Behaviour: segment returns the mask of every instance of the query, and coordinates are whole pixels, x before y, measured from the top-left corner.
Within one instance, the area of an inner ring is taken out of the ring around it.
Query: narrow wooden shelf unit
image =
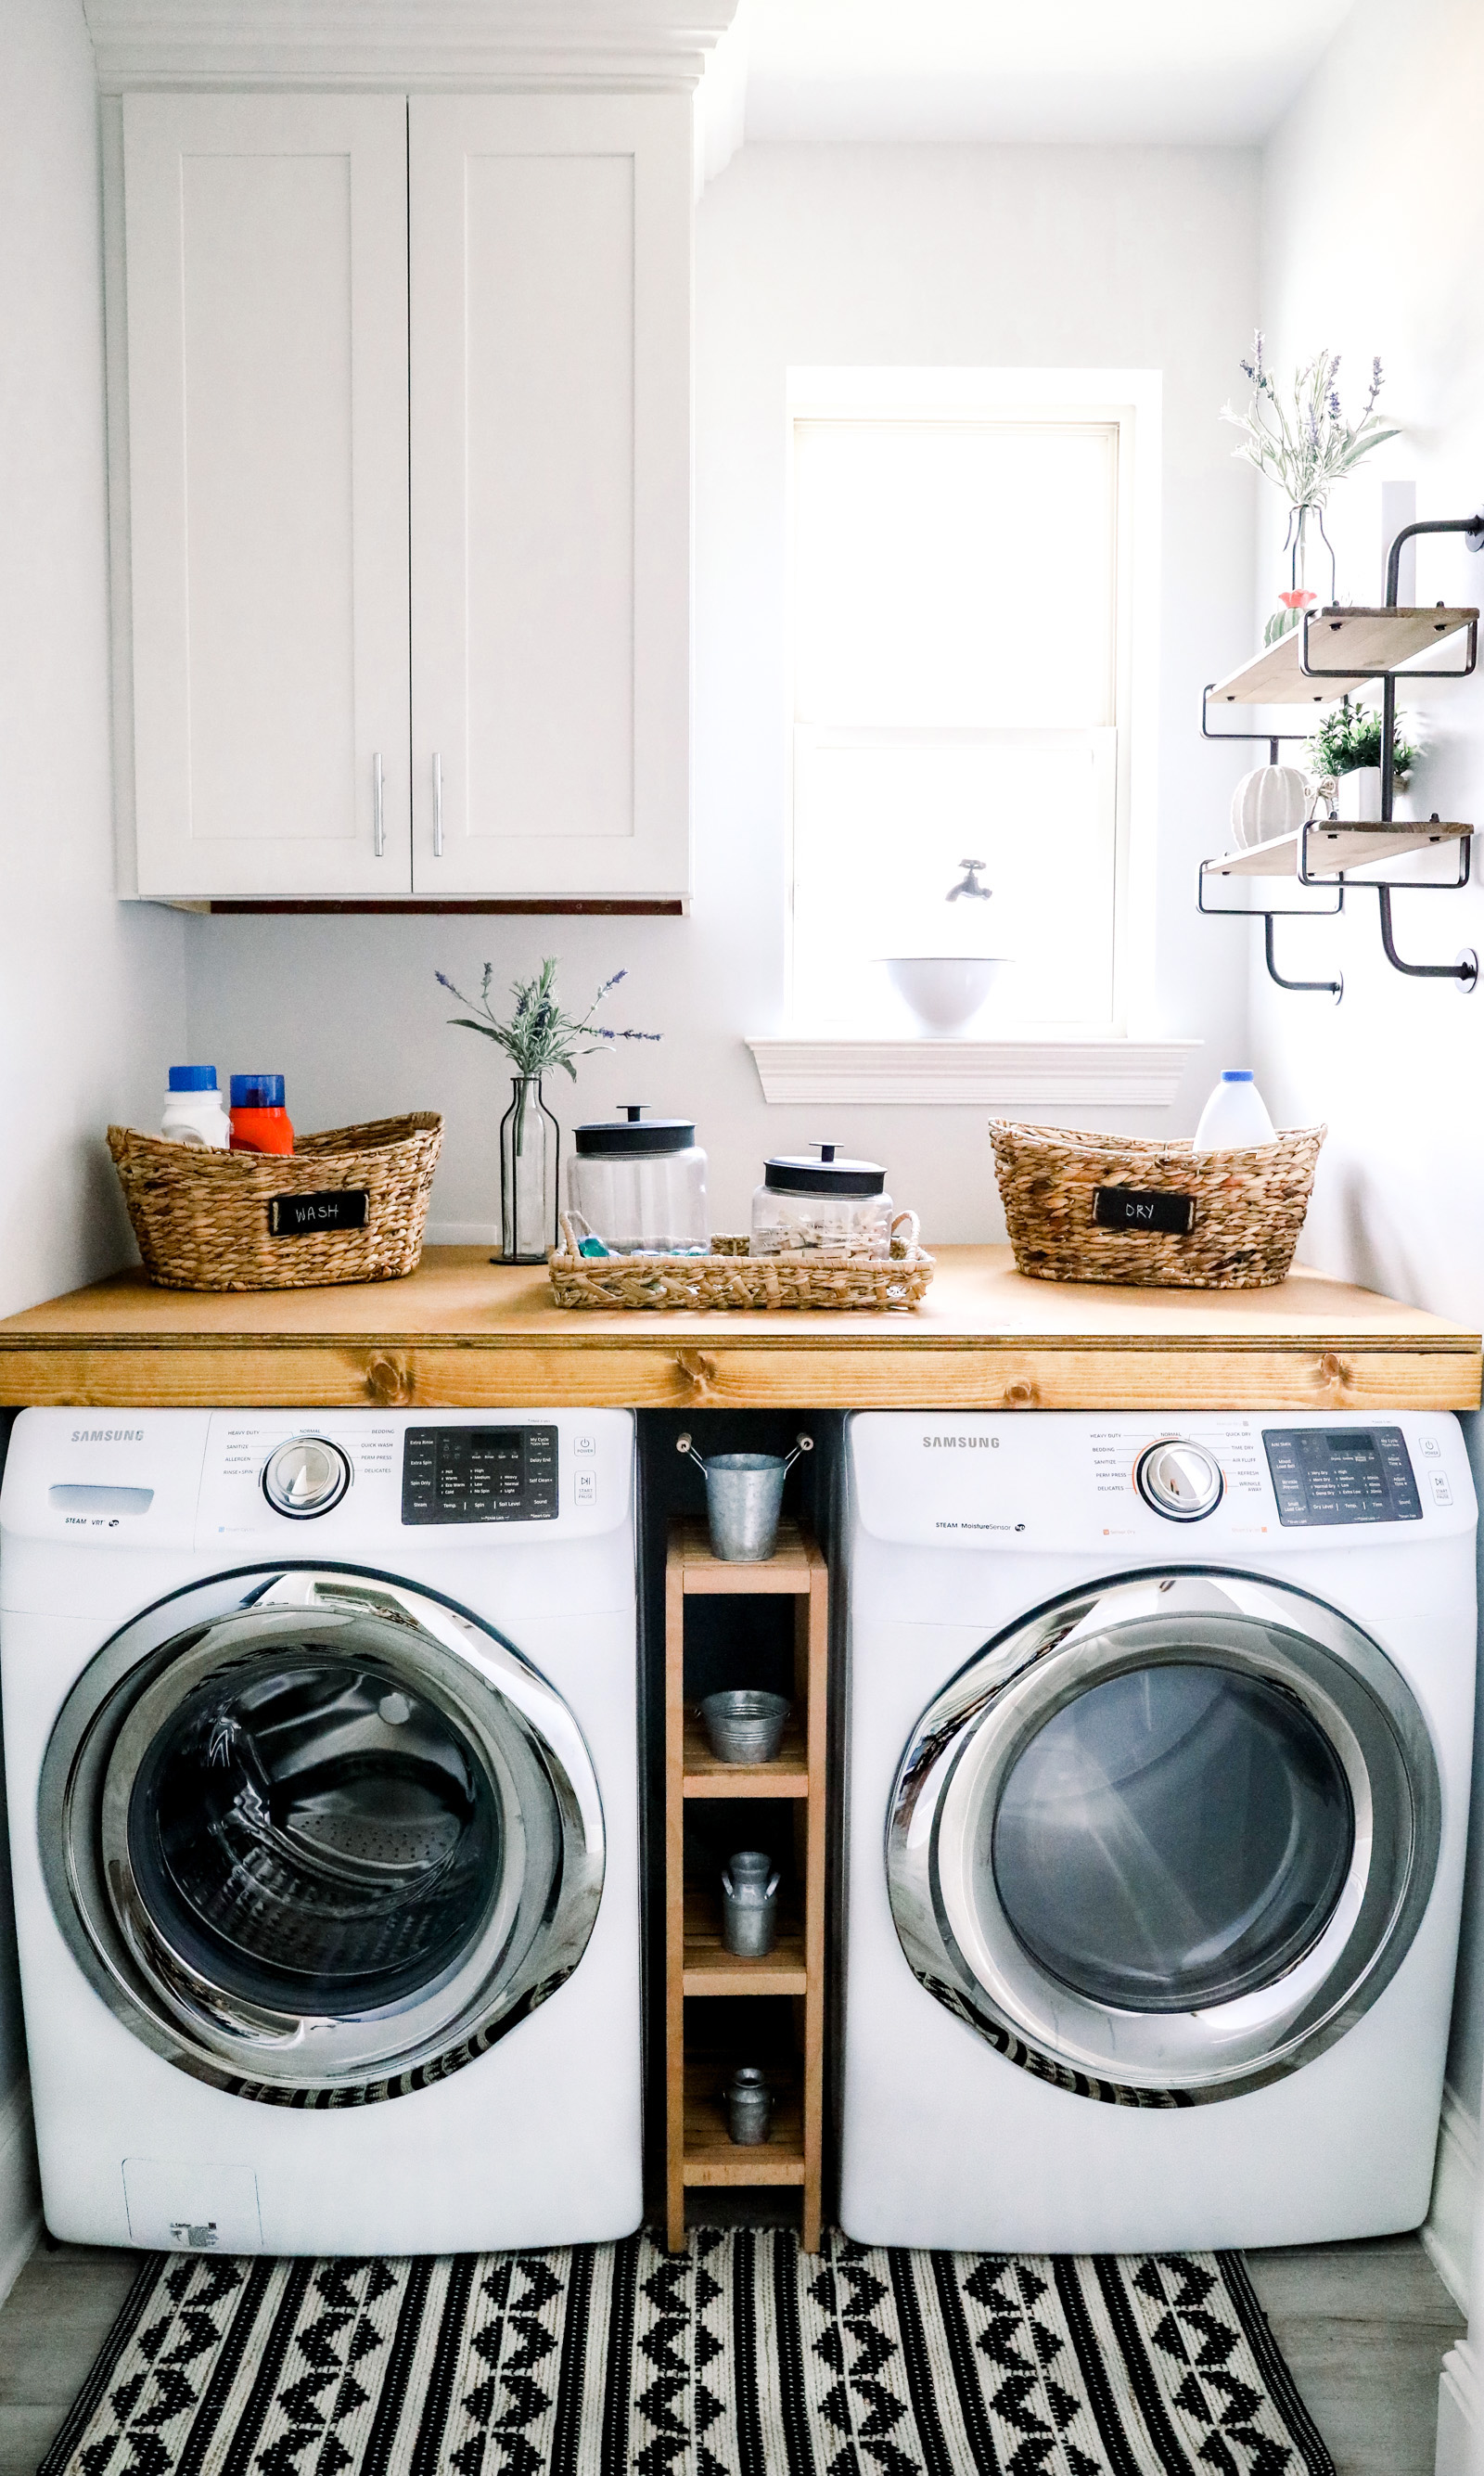
[[[828,1573],[817,1545],[794,1523],[782,1523],[775,1557],[764,1565],[726,1564],[711,1556],[703,1523],[678,1523],[671,1531],[666,1564],[665,1895],[666,1930],[666,2222],[670,2249],[683,2247],[686,2188],[722,2185],[803,2187],[803,2248],[817,2252],[821,2232],[825,1922],[825,1770],[828,1678]],[[712,1755],[697,1712],[686,1702],[684,1673],[685,1600],[691,1596],[781,1596],[794,1598],[794,1708],[779,1756],[766,1766],[729,1766]],[[774,1947],[763,1959],[737,1958],[722,1942],[719,1887],[684,1881],[684,1817],[688,1798],[778,1800],[791,1810],[794,1881]],[[728,2134],[724,2091],[730,2068],[749,2057],[719,2052],[715,2033],[687,2028],[687,2002],[704,2022],[707,1998],[760,1996],[792,2000],[795,2052],[786,2067],[762,2059],[774,2099],[770,2139],[757,2146],[734,2145]]]

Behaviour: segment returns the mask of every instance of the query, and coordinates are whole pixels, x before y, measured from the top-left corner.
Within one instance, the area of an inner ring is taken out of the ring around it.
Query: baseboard
[[[1427,2219],[1421,2230],[1422,2241],[1436,2270],[1462,2312],[1469,2313],[1479,2139],[1477,2121],[1447,2086],[1444,2092],[1433,2188]]]
[[[0,2303],[5,2298],[35,2247],[41,2230],[42,2219],[28,2076],[24,2072],[0,2103]]]
[[[1435,2476],[1475,2476],[1481,2421],[1479,2369],[1476,2357],[1466,2339],[1445,2356],[1440,2381]]]

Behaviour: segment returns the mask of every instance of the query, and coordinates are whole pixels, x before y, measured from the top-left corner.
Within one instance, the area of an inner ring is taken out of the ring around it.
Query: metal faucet
[[[945,899],[951,903],[962,896],[979,900],[991,900],[993,890],[982,886],[977,880],[980,873],[988,863],[980,859],[962,858],[957,865],[965,872],[963,879],[949,889]]]

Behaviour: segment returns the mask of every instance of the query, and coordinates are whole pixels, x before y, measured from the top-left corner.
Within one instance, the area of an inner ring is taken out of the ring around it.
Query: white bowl
[[[884,958],[890,979],[926,1029],[945,1034],[955,1033],[968,1025],[984,1004],[999,975],[1006,968],[1009,957],[948,957],[892,956]]]

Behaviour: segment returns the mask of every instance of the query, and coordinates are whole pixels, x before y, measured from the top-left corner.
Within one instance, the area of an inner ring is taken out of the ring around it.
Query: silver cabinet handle
[[[373,839],[374,856],[380,860],[384,854],[383,779],[383,759],[380,751],[373,754]]]
[[[442,858],[444,851],[441,755],[435,752],[432,756],[433,811],[433,854],[436,858]]]

